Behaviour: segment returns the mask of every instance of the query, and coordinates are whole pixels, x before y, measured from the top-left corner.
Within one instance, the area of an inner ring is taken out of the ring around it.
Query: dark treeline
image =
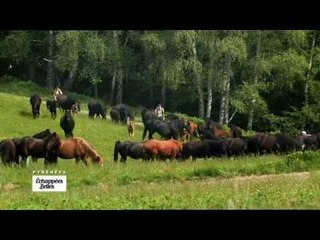
[[[134,106],[154,107],[161,102],[167,111],[184,113],[202,118],[208,117],[223,124],[232,122],[246,129],[260,131],[281,131],[291,133],[304,129],[311,132],[320,130],[320,76],[319,72],[320,60],[320,35],[318,31],[297,31],[267,30],[243,31],[219,30],[205,31],[199,30],[177,31],[170,30],[164,31],[62,31],[0,31],[0,75],[13,77],[26,81],[30,80],[42,86],[53,89],[59,83],[63,89],[102,99],[106,103],[113,105],[123,103]]]

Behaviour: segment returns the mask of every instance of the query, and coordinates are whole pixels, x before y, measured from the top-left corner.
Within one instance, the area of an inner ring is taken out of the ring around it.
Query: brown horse
[[[214,123],[214,124],[211,125],[211,127],[213,131],[214,136],[221,138],[232,137],[230,133],[224,130],[223,129],[221,125],[219,124]]]
[[[178,141],[173,139],[164,141],[152,139],[148,141],[143,144],[143,150],[149,160],[151,158],[152,160],[156,158],[165,159],[169,158],[171,159],[176,158],[180,158],[182,155],[182,150],[183,146],[181,142]]]
[[[190,121],[186,121],[190,124],[191,128],[191,133],[190,133],[185,129],[183,134],[182,139],[183,142],[190,141],[191,141],[193,135],[194,136],[195,136],[199,138],[198,126],[193,121],[189,120]]]
[[[135,130],[135,126],[133,121],[131,120],[129,121],[128,122],[127,127],[129,136],[134,136]]]
[[[73,138],[71,139],[61,140],[61,143],[58,154],[59,157],[65,159],[70,159],[75,158],[77,163],[81,160],[83,161],[85,165],[88,165],[87,158],[90,157],[93,163],[99,163],[102,167],[104,162],[104,161],[91,144],[88,143],[85,139],[79,138]]]

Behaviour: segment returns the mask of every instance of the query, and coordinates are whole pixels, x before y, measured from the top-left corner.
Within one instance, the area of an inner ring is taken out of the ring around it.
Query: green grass
[[[142,131],[142,126],[137,126],[135,137],[129,137],[125,126],[114,123],[109,120],[91,119],[83,112],[75,117],[76,125],[74,131],[74,135],[88,140],[104,158],[106,164],[103,168],[93,165],[86,167],[81,163],[77,166],[74,160],[67,160],[59,159],[57,166],[51,168],[51,170],[63,170],[67,172],[67,193],[35,193],[31,191],[31,180],[33,170],[44,170],[43,160],[30,164],[27,168],[15,167],[5,167],[0,164],[0,209],[165,209],[172,208],[177,209],[212,208],[216,209],[243,208],[319,208],[319,173],[316,171],[320,169],[319,152],[296,153],[286,156],[268,155],[270,156],[211,159],[181,162],[145,162],[128,158],[127,164],[113,163],[113,148],[116,140],[124,140],[141,141]],[[30,82],[6,82],[0,81],[0,120],[1,124],[0,133],[0,139],[19,137],[34,134],[48,128],[56,132],[64,139],[64,134],[58,123],[63,112],[59,112],[55,120],[51,119],[44,102],[41,107],[41,115],[39,119],[32,119],[29,97],[35,90],[45,97],[51,97],[51,91],[37,86]],[[278,174],[265,180],[259,179],[240,181],[235,177],[262,175],[267,174]],[[298,172],[309,171],[315,172],[307,178],[302,179],[291,176],[281,176],[280,174]],[[84,106],[90,98],[79,96]]]

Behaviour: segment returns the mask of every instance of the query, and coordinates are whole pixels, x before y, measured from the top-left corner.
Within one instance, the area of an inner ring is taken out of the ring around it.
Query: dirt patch
[[[239,176],[230,178],[218,179],[212,178],[204,180],[204,181],[208,183],[217,182],[233,182],[240,183],[250,181],[268,181],[281,178],[292,178],[296,179],[305,180],[309,178],[311,173],[309,172],[294,172],[296,173],[278,174],[259,175],[243,176]]]
[[[18,184],[8,183],[7,184],[0,186],[0,189],[3,188],[3,190],[8,191],[16,189],[20,187]]]

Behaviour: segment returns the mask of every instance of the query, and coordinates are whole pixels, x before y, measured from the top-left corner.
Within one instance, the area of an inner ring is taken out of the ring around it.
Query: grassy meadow
[[[74,95],[81,101],[84,111],[75,116],[76,125],[74,131],[74,136],[84,138],[90,142],[104,158],[105,162],[104,167],[92,165],[87,167],[82,163],[76,165],[74,160],[58,159],[58,165],[48,169],[66,171],[67,179],[67,193],[42,193],[32,192],[32,171],[44,170],[43,160],[29,164],[27,168],[17,167],[6,167],[0,164],[0,209],[291,209],[320,208],[320,152],[295,153],[288,155],[272,155],[255,157],[249,156],[234,158],[226,158],[179,162],[175,161],[159,162],[145,162],[128,158],[127,164],[113,163],[113,148],[116,140],[123,140],[141,141],[142,131],[142,125],[136,125],[136,133],[134,137],[129,137],[126,126],[119,125],[108,120],[96,119],[92,120],[88,118],[86,108],[89,98],[78,95]],[[35,91],[39,92],[44,99],[51,99],[52,91],[38,87],[30,82],[1,82],[0,87],[0,139],[19,137],[35,134],[47,128],[58,133],[62,139],[65,135],[59,124],[62,112],[58,111],[58,115],[55,120],[51,119],[43,100],[41,107],[41,117],[33,120],[29,100],[31,93]],[[135,116],[140,119],[139,115]]]

